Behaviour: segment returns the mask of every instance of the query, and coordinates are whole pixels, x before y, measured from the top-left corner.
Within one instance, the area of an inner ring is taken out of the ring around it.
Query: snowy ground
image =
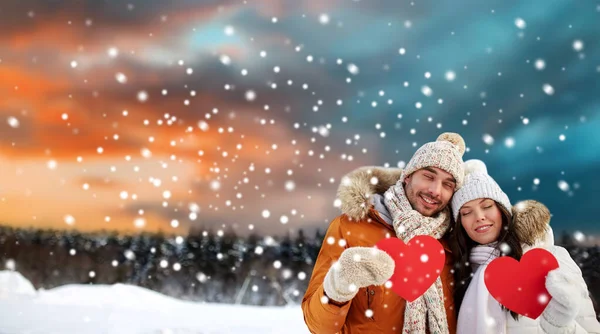
[[[192,303],[175,299],[143,288],[121,284],[111,285],[67,285],[49,290],[35,290],[29,281],[16,272],[0,271],[0,334],[25,333],[122,333],[185,334],[198,333],[206,334],[213,333],[308,333],[300,307],[257,307],[237,305]]]

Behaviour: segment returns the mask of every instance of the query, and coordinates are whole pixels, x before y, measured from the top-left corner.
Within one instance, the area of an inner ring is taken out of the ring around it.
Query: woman
[[[528,201],[512,206],[507,196],[488,174],[484,163],[479,160],[470,160],[465,163],[465,179],[463,187],[456,192],[452,200],[452,208],[455,221],[450,242],[456,262],[454,274],[455,278],[455,289],[454,294],[455,306],[459,311],[457,333],[600,333],[600,325],[597,320],[581,271],[564,248],[554,245],[552,231],[549,226],[550,214],[543,204],[533,201]],[[559,262],[559,268],[550,271],[546,279],[546,287],[552,298],[541,316],[534,320],[508,310],[498,303],[489,293],[484,282],[484,271],[487,265],[497,257],[505,255],[520,260],[523,254],[529,250],[540,246],[551,252]]]

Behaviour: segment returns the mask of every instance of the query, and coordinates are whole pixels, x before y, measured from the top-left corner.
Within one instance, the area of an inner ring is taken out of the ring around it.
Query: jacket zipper
[[[372,311],[370,306],[371,304],[372,299],[371,295],[372,296],[371,292],[375,292],[370,290],[369,290],[368,286],[366,289],[367,299],[367,309]],[[369,319],[373,320],[375,319],[371,316]]]

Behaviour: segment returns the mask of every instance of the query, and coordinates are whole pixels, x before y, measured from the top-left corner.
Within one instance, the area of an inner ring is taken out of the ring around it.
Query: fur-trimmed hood
[[[373,166],[367,166],[358,168],[343,176],[336,195],[341,202],[340,208],[343,214],[347,215],[350,219],[357,221],[367,218],[371,204],[371,199],[374,194],[383,194],[399,180],[402,172],[402,168],[388,168]],[[526,200],[513,205],[511,209],[516,230],[519,239],[524,245],[533,246],[553,244],[552,230],[549,225],[551,216],[547,207],[540,202],[532,200]]]
[[[337,196],[341,203],[341,209],[342,213],[347,215],[350,219],[358,221],[367,218],[371,201],[372,194],[383,194],[393,185],[399,180],[402,172],[402,168],[388,168],[372,166],[367,166],[356,169],[345,175],[342,179],[337,192]]]
[[[512,210],[513,220],[518,238],[522,243],[528,246],[550,246],[554,244],[554,240],[552,230],[549,224],[551,217],[551,215],[548,209],[543,203],[533,200],[524,200],[512,206]]]

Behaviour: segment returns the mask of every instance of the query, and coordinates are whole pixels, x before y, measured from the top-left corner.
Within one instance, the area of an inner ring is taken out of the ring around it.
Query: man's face
[[[405,178],[405,193],[412,207],[424,216],[430,217],[435,215],[447,206],[454,193],[456,185],[456,181],[452,175],[441,169],[434,167],[426,167],[416,171],[409,176]]]

